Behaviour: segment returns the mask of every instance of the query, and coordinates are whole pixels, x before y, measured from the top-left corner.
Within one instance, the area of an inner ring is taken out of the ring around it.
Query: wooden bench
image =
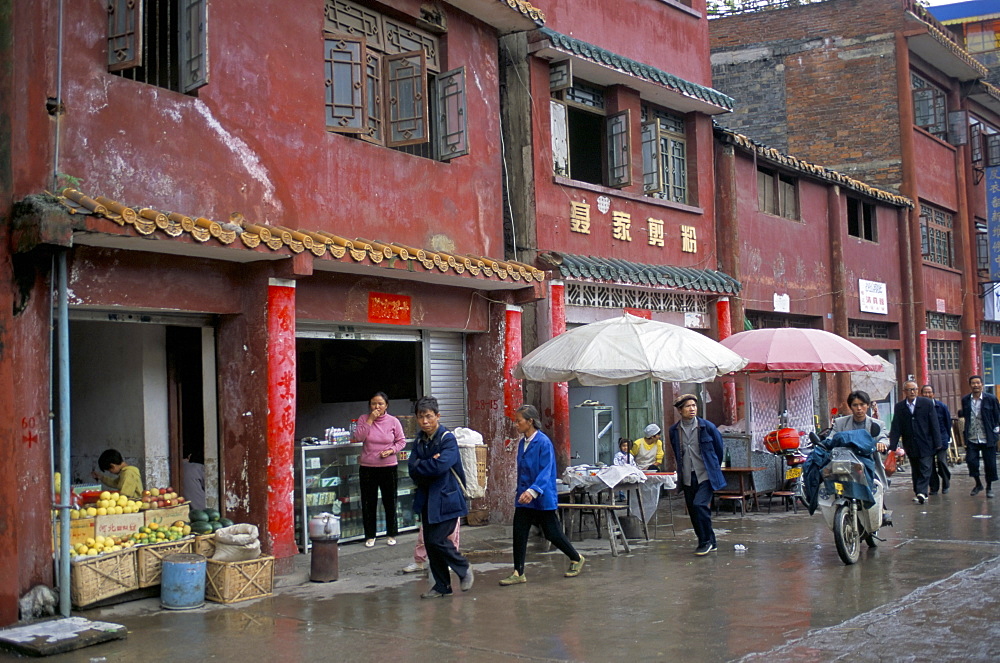
[[[628,509],[627,505],[595,504],[580,503],[558,503],[559,515],[563,522],[565,532],[568,513],[572,511],[590,511],[596,514],[604,513],[608,536],[613,556],[619,556],[617,547],[619,538],[626,553],[630,553],[630,548],[619,520],[617,511]],[[598,522],[598,534],[600,533]]]

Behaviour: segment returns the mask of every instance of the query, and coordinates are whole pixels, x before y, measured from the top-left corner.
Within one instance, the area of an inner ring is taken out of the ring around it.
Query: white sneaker
[[[424,564],[422,563],[413,562],[408,565],[402,569],[402,573],[407,574],[417,573],[424,570]]]

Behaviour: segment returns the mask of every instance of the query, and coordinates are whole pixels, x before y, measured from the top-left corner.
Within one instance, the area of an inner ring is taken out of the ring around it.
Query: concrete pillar
[[[724,422],[728,425],[736,424],[737,419],[737,399],[735,377],[726,375],[723,379],[723,396]],[[716,303],[717,324],[719,340],[723,340],[732,335],[732,319],[729,297],[720,297]]]

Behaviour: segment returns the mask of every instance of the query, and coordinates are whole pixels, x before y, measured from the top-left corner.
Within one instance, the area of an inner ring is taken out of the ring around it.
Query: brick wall
[[[876,186],[896,190],[901,180],[899,126],[896,87],[894,31],[907,23],[898,0],[831,0],[825,3],[716,19],[710,22],[714,87],[736,99],[736,112],[719,118],[720,123],[789,154],[842,172]]]

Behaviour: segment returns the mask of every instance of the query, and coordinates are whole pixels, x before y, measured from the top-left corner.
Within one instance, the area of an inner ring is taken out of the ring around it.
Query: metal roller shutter
[[[465,341],[463,334],[446,332],[424,332],[425,393],[438,399],[441,415],[441,424],[451,429],[460,426],[467,426],[468,407],[467,403]]]

